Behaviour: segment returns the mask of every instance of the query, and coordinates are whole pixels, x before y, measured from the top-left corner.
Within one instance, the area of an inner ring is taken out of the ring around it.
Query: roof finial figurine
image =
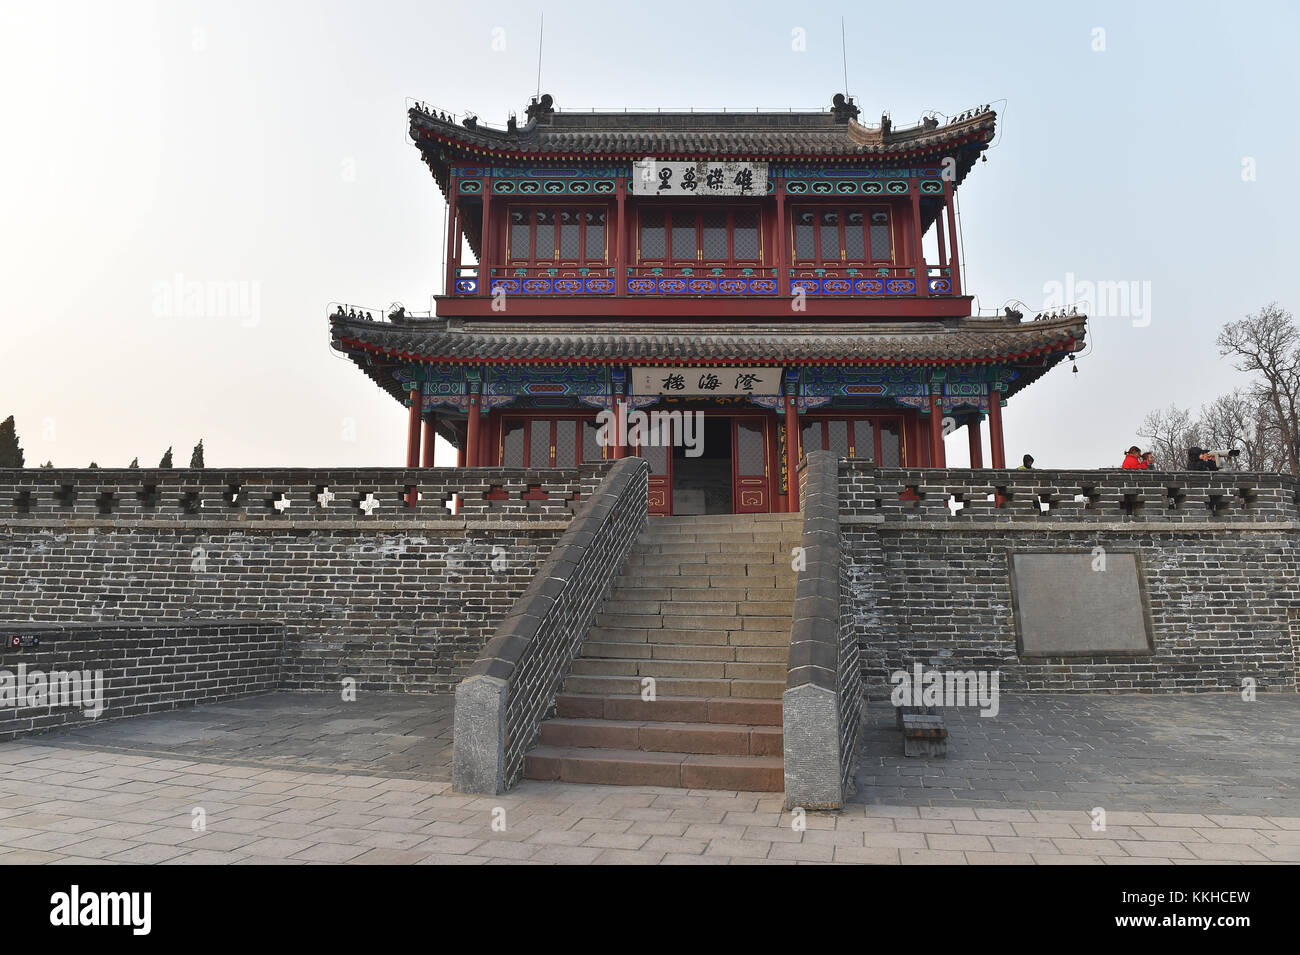
[[[851,119],[855,119],[860,114],[860,110],[855,104],[853,100],[842,93],[837,93],[833,95],[831,113],[837,123],[846,123]]]

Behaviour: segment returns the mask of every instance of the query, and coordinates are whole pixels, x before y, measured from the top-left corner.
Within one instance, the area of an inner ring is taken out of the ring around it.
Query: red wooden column
[[[1002,395],[1000,391],[990,388],[989,397],[989,418],[991,463],[994,469],[1002,469],[1006,468],[1001,403]]]
[[[482,186],[482,213],[480,238],[478,279],[479,283],[478,294],[482,296],[490,295],[489,264],[492,237],[491,232],[490,201],[491,178],[485,177],[481,180]]]
[[[448,201],[446,247],[446,264],[447,270],[444,287],[444,295],[454,295],[456,291],[456,280],[458,276],[459,230],[458,184],[456,177],[453,175],[449,177],[448,190],[449,197]]]
[[[786,443],[788,483],[788,512],[795,513],[800,509],[798,474],[800,433],[798,425],[797,408],[797,396],[787,395],[785,399],[786,429],[787,438]]]
[[[945,233],[944,212],[945,207],[941,206],[936,210],[936,221],[935,223],[938,248],[938,266],[943,267],[948,264],[946,249]]]
[[[436,433],[436,413],[431,412],[424,418],[423,449],[421,467],[435,467]]]
[[[614,398],[614,416],[613,420],[614,430],[612,453],[613,458],[620,459],[626,456],[626,448],[623,442],[626,426],[626,409],[624,396],[616,394]]]
[[[949,238],[949,245],[952,295],[961,295],[961,281],[958,256],[958,246],[956,220],[954,212],[954,188],[949,182],[945,191],[945,207]]]
[[[970,464],[971,469],[983,469],[982,439],[981,432],[981,415],[977,412],[970,414],[967,418],[967,425],[969,446]]]
[[[481,396],[477,391],[477,384],[471,384],[468,396],[468,416],[465,457],[467,466],[474,467],[479,465],[480,444],[480,420]]]
[[[942,406],[940,396],[932,391],[929,397],[930,411],[929,421],[930,433],[931,466],[941,468],[946,467],[945,447],[944,443]]]
[[[422,393],[420,387],[417,383],[409,388],[408,435],[406,467],[410,468],[419,467],[420,458],[422,413]]]
[[[781,178],[776,181],[775,191],[776,199],[776,233],[775,237],[777,256],[778,281],[777,292],[778,296],[785,297],[789,295],[789,258],[786,222],[786,202],[785,179]]]
[[[626,196],[628,181],[627,177],[619,177],[616,181],[616,214],[613,226],[615,233],[615,295],[621,297],[626,296],[627,250],[626,252],[628,223],[626,217]]]
[[[457,467],[462,468],[466,466],[467,438],[467,426],[463,425],[457,425],[456,429],[458,445],[457,450]]]
[[[920,179],[912,179],[911,197],[913,232],[913,253],[915,264],[916,294],[922,296],[929,295],[928,276],[924,259],[921,212],[920,207]]]

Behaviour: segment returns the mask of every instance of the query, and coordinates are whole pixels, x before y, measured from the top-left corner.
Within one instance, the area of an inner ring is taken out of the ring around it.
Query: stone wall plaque
[[[1022,657],[1120,655],[1145,655],[1153,652],[1150,616],[1138,556],[1133,552],[1099,551],[1048,552],[1019,552],[1010,554],[1010,573],[1018,654]]]

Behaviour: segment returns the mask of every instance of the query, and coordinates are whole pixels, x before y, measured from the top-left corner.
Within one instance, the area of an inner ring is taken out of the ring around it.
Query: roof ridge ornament
[[[532,98],[526,110],[526,115],[529,121],[548,122],[554,112],[553,103],[553,97],[549,94],[542,94],[541,96]]]
[[[842,93],[837,93],[833,96],[831,113],[836,123],[847,123],[851,119],[855,119],[862,112],[855,104],[853,99],[846,96]]]

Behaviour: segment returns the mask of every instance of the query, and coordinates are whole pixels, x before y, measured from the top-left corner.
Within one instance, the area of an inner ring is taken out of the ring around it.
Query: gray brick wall
[[[1254,677],[1262,690],[1297,690],[1297,610],[1300,606],[1299,485],[1293,476],[1242,473],[1005,471],[880,469],[860,460],[840,462],[841,534],[849,560],[849,598],[866,684],[877,693],[887,688],[887,674],[917,661],[950,669],[1000,669],[1003,689],[1030,691],[1148,692],[1238,690],[1244,677]],[[1067,549],[1089,554],[1095,548],[1136,552],[1146,583],[1156,652],[1148,656],[1104,655],[1023,659],[1017,656],[1008,557],[1015,551]],[[953,516],[947,502],[954,496],[967,504]]]
[[[609,465],[595,464],[578,469],[173,470],[0,470],[0,622],[74,622],[240,618],[283,622],[287,638],[283,685],[289,688],[334,688],[346,676],[365,689],[396,691],[448,690],[454,686],[567,527],[575,510],[594,492]],[[443,504],[454,494],[462,500],[460,514],[452,515]],[[406,506],[405,493],[414,485],[422,496],[415,507]]]
[[[281,683],[285,628],[275,623],[237,620],[178,623],[57,624],[31,625],[0,623],[0,668],[15,682],[22,666],[29,677],[38,672],[48,677],[52,671],[103,671],[103,711],[93,718],[82,707],[55,707],[37,697],[15,695],[14,705],[0,708],[0,740],[52,728],[144,714],[200,703],[225,700],[272,691]],[[38,636],[39,646],[18,649],[10,646],[10,636]]]

